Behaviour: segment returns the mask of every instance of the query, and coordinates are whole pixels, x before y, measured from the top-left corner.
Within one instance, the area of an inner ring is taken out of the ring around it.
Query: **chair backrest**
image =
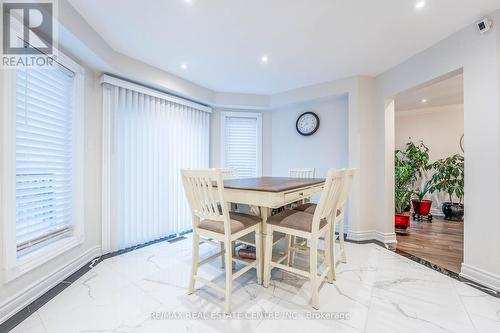
[[[350,190],[352,183],[356,170],[357,169],[352,168],[350,169],[346,169],[345,171],[343,185],[342,191],[340,195],[338,205],[338,209],[342,212],[345,206]]]
[[[239,170],[236,168],[222,168],[221,171],[224,179],[233,179],[238,177]]]
[[[224,198],[223,170],[219,169],[182,169],[181,171],[184,188],[193,216],[197,217],[201,220],[206,219],[217,221],[221,221],[224,225],[225,235],[230,231],[230,223],[228,206]],[[193,222],[193,228],[197,228],[197,221],[194,217]]]
[[[313,219],[312,232],[315,232],[319,230],[320,220],[326,218],[330,224],[332,221],[333,213],[337,210],[340,197],[342,193],[346,170],[344,169],[330,169],[327,175],[324,188],[321,194],[320,200],[315,210]]]
[[[289,171],[289,177],[292,178],[314,178],[315,176],[315,168],[290,168]]]

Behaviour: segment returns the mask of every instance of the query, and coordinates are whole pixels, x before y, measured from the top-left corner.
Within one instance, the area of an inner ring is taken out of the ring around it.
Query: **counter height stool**
[[[334,225],[332,228],[332,232],[335,233],[335,225],[338,225],[339,234],[340,252],[341,261],[346,264],[346,256],[344,240],[344,213],[346,204],[356,169],[346,169],[344,176],[344,183],[341,195],[340,194],[336,215],[334,221]],[[312,203],[306,203],[295,208],[296,211],[300,211],[305,212],[310,214],[314,214],[316,209],[317,205]],[[293,242],[292,245],[289,249],[292,254],[293,259],[293,252],[298,249],[293,246]]]
[[[292,178],[314,178],[315,176],[315,168],[291,168],[290,167],[288,176]]]
[[[288,177],[293,178],[315,178],[315,168],[289,168]],[[294,236],[290,236],[285,239],[286,244],[285,245],[285,251],[289,251],[290,247],[298,247],[296,246],[302,247],[306,245],[306,240],[304,239],[297,238]],[[306,198],[291,204],[286,208],[295,208],[299,205],[310,201],[310,198]],[[295,252],[293,250],[289,255],[287,259],[287,264],[289,265],[294,263],[295,256]]]
[[[319,288],[326,276],[328,282],[332,283],[334,278],[333,274],[334,272],[333,244],[331,228],[333,224],[334,214],[337,210],[338,202],[342,189],[345,170],[337,170],[331,169],[328,173],[318,206],[313,214],[294,210],[286,210],[268,218],[267,223],[267,235],[265,247],[264,272],[264,288],[269,286],[272,267],[275,267],[310,279],[311,284],[312,304],[313,308],[318,309],[319,305]],[[306,239],[310,242],[310,266],[309,271],[302,270],[292,266],[281,264],[289,257],[288,253],[274,261],[272,260],[273,234],[275,231],[283,233],[286,235],[300,237]],[[321,236],[324,236],[326,241],[325,248],[326,269],[318,276],[318,241]]]
[[[221,292],[225,295],[225,311],[230,312],[230,299],[232,288],[232,281],[254,267],[257,271],[257,279],[260,284],[261,250],[261,217],[229,212],[228,204],[224,197],[223,170],[219,169],[211,169],[191,170],[183,169],[181,171],[184,187],[192,213],[193,225],[193,250],[192,267],[188,291],[189,295],[194,292],[195,282],[199,281],[212,288]],[[225,256],[225,289],[217,285],[208,279],[198,275],[198,268],[221,255]],[[250,233],[255,233],[255,244],[250,244],[256,247],[256,261],[233,258],[233,242]],[[224,243],[224,249],[219,252],[199,261],[199,254],[200,236],[206,238],[201,242],[212,243],[215,247],[220,245],[216,242],[211,242],[210,239]],[[246,266],[233,274],[232,266],[233,260]]]

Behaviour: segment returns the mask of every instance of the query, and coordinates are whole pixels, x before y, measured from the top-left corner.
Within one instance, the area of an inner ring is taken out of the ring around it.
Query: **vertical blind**
[[[73,133],[75,74],[60,66],[48,68],[18,68],[16,76],[16,241],[18,251],[25,250],[70,233],[72,228],[73,168],[73,153],[74,137]]]
[[[258,163],[259,163],[258,152],[258,117],[229,116],[225,116],[224,123],[224,161],[224,167],[238,169],[236,177],[257,177],[259,172]]]
[[[184,193],[180,171],[181,168],[207,168],[209,164],[209,138],[210,114],[185,105],[114,85],[105,84],[105,89],[110,89],[111,113],[114,119],[114,130],[112,135],[114,142],[115,156],[111,167],[115,174],[114,186],[111,193],[116,218],[111,227],[111,246],[113,250],[121,249],[192,229],[191,214]]]

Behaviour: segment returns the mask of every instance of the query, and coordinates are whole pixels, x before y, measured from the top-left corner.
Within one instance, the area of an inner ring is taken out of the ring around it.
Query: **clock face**
[[[305,112],[297,119],[296,126],[297,131],[302,135],[307,136],[311,135],[315,133],[319,127],[320,122],[318,117],[315,113],[311,112]]]

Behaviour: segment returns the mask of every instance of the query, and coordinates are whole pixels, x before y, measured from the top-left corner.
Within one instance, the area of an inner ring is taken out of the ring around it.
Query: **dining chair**
[[[289,168],[288,174],[290,178],[315,178],[315,168]],[[285,246],[285,251],[289,251],[290,247],[302,246],[302,247],[306,245],[306,239],[297,238],[294,236],[289,236],[285,238],[286,245]],[[300,204],[306,203],[310,201],[310,198],[305,198],[301,200],[290,204],[285,207],[287,209],[292,209],[296,207]],[[287,259],[289,265],[294,262],[295,258],[295,253],[293,250],[289,255]]]
[[[288,173],[290,178],[299,178],[310,179],[315,177],[315,168],[289,168],[289,173]],[[310,198],[306,198],[301,200],[301,203],[304,203],[311,199]]]
[[[346,204],[352,184],[356,169],[352,168],[345,170],[342,193],[340,195],[336,214],[334,220],[334,225],[332,228],[332,232],[335,233],[335,226],[338,225],[339,240],[340,248],[339,254],[342,262],[346,263],[347,260],[346,255],[344,240],[344,221],[345,217],[344,213]],[[317,205],[313,203],[307,203],[302,205],[295,208],[294,210],[299,211],[305,212],[310,214],[314,214],[317,207]],[[293,253],[298,250],[293,242],[288,249],[292,254],[293,259]]]
[[[239,171],[237,168],[221,168],[222,175],[224,180],[228,179],[232,179],[236,178]],[[224,268],[225,266],[225,258],[223,253],[220,258],[221,263],[219,267]],[[235,211],[236,205],[236,204],[229,203],[229,207],[230,207],[229,211]],[[220,241],[219,242],[220,252],[224,251],[224,242]],[[233,241],[232,246],[232,253],[234,257],[235,255],[235,244]],[[234,261],[233,263],[233,269],[234,267]]]
[[[225,297],[225,304],[224,308],[226,312],[230,312],[230,299],[232,288],[232,281],[253,268],[257,270],[257,279],[260,284],[261,254],[261,217],[241,213],[229,212],[229,205],[224,196],[223,171],[219,169],[201,169],[197,170],[183,169],[181,171],[184,188],[192,212],[193,234],[193,253],[191,273],[189,282],[188,293],[190,294],[194,292],[196,280],[214,289],[223,293]],[[198,274],[199,267],[222,255],[225,259],[225,289]],[[256,251],[256,260],[246,260],[233,255],[233,242],[250,233],[255,233],[254,244]],[[201,242],[219,246],[218,242],[224,243],[224,249],[200,261],[199,256],[200,236],[204,238]],[[233,261],[245,265],[241,269],[233,273],[232,265]]]
[[[288,173],[290,178],[314,178],[315,176],[315,168],[289,168],[289,173]]]
[[[266,238],[264,266],[264,287],[268,287],[270,282],[271,272],[273,267],[287,271],[310,279],[312,299],[312,308],[319,309],[319,288],[325,279],[331,284],[334,279],[334,261],[333,242],[331,229],[333,225],[334,214],[337,210],[338,202],[342,189],[345,170],[337,170],[331,169],[328,173],[320,199],[314,214],[310,214],[305,212],[294,210],[286,210],[268,218],[267,223],[267,235],[272,235]],[[273,233],[276,231],[289,235],[303,238],[310,242],[309,259],[309,272],[292,266],[281,264],[288,258],[289,252],[273,261],[272,255],[273,241]],[[325,236],[325,262],[326,266],[322,273],[318,275],[318,241],[321,236]]]

